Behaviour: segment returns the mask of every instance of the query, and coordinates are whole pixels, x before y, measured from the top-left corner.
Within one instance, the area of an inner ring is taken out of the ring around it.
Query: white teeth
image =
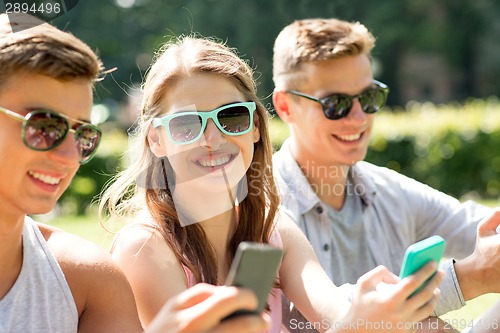
[[[224,156],[223,156],[216,159],[207,159],[199,160],[198,163],[203,166],[206,167],[214,167],[222,165],[226,163],[230,160],[231,157],[228,155]]]
[[[359,134],[345,135],[344,136],[338,135],[337,137],[344,141],[354,141],[359,139],[361,135],[361,133],[357,133]]]
[[[31,171],[29,171],[29,175],[36,179],[41,181],[47,184],[52,185],[56,185],[60,183],[61,179],[59,178],[57,178],[46,175],[35,173]]]

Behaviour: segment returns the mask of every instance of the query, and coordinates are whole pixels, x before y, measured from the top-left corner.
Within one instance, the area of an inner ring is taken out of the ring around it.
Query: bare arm
[[[136,306],[132,291],[129,284],[124,275],[115,265],[103,265],[99,267],[102,271],[89,274],[88,272],[82,272],[75,278],[81,281],[85,280],[86,287],[89,291],[87,295],[85,307],[80,315],[78,333],[121,332],[142,332],[142,327],[139,320]]]
[[[350,307],[349,296],[348,292],[343,294],[331,281],[322,268],[319,263],[313,249],[301,231],[285,214],[282,214],[278,227],[283,240],[283,259],[279,274],[281,287],[284,293],[289,300],[293,302],[303,315],[312,323],[321,323],[323,319],[335,318],[340,319]]]
[[[472,255],[455,263],[455,271],[465,300],[469,300],[486,293],[494,292],[499,294],[500,290],[500,236],[496,230],[500,224],[500,209],[498,208],[493,211],[492,215],[481,221],[478,227],[476,247]]]

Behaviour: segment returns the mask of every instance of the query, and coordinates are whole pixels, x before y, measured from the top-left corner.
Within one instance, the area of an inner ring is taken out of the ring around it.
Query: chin
[[[42,215],[50,213],[53,209],[55,207],[51,207],[49,208],[31,209],[25,213],[27,214],[25,215]]]
[[[35,204],[29,205],[31,206],[26,207],[25,211],[27,215],[38,215],[47,214],[53,211],[56,207],[56,203],[52,200],[47,200],[46,202]]]

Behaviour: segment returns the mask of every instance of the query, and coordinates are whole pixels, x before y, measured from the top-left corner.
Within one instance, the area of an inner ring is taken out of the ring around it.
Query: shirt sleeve
[[[440,297],[434,313],[435,316],[439,316],[451,311],[459,309],[466,305],[461,289],[459,285],[458,281],[454,267],[455,259],[451,259],[444,262],[439,267],[445,271],[445,276],[443,281],[440,286],[441,293],[441,297]]]

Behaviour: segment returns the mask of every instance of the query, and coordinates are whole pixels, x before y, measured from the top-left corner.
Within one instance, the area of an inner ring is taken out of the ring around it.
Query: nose
[[[226,142],[224,134],[221,132],[212,119],[208,119],[207,124],[205,130],[200,139],[200,145],[216,149]]]
[[[367,114],[363,111],[360,103],[358,98],[356,97],[354,98],[353,99],[353,103],[350,111],[348,115],[344,119],[349,122],[358,123],[363,123],[365,122],[367,118]]]
[[[78,150],[77,145],[75,138],[74,133],[68,133],[63,142],[55,148],[48,151],[49,158],[54,161],[69,167],[72,167],[79,164],[80,160],[80,154]]]

